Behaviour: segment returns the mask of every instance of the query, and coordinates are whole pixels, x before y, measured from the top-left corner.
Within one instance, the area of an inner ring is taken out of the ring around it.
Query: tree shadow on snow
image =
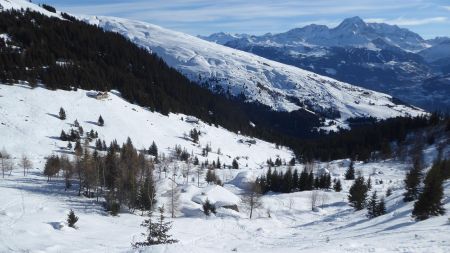
[[[46,136],[47,138],[55,140],[60,140],[60,137],[58,136]]]
[[[60,119],[59,115],[58,115],[51,113],[46,113],[46,114],[55,118]]]
[[[100,125],[96,122],[92,121],[84,121],[84,123],[92,124],[93,125],[98,126]]]
[[[58,199],[62,201],[66,206],[68,210],[70,209],[87,213],[96,213],[102,215],[107,215],[102,206],[102,201],[97,202],[95,198],[87,198],[83,196],[78,196],[78,182],[72,182],[72,187],[66,191],[65,188],[65,184],[64,180],[57,178],[50,180],[52,181],[47,182],[46,178],[42,177],[40,178],[34,178],[28,177],[22,178],[18,178],[10,179],[16,183],[3,187],[7,188],[20,190],[34,194],[41,195]]]

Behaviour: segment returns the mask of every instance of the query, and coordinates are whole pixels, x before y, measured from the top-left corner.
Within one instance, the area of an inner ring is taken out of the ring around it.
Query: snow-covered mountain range
[[[449,38],[442,37],[430,40],[426,40],[410,30],[382,23],[367,23],[359,17],[347,18],[336,27],[332,28],[322,25],[309,25],[302,28],[296,28],[283,33],[255,36],[238,34],[234,35],[219,33],[208,36],[199,36],[203,39],[259,55],[263,57],[302,68],[346,82],[393,95],[407,102],[430,110],[450,108],[448,82],[445,87],[424,85],[437,77],[448,74],[450,62]]]
[[[418,115],[424,113],[420,109],[408,106],[388,95],[354,86],[289,65],[266,59],[256,55],[213,43],[182,33],[169,30],[148,23],[112,17],[79,16],[85,22],[99,26],[108,31],[117,32],[136,44],[158,55],[170,66],[176,69],[193,81],[206,86],[214,92],[245,98],[248,102],[257,102],[270,107],[274,110],[291,112],[299,109],[309,111],[321,117],[336,120],[334,126],[346,127],[345,120],[349,118],[362,117],[388,118],[404,115]],[[11,2],[3,0],[2,5],[6,8],[29,8],[53,16],[59,16],[58,12],[53,13],[21,0]]]
[[[296,67],[263,58],[252,54],[213,43],[182,33],[173,31],[147,23],[112,17],[91,17],[83,16],[82,19],[91,24],[98,25],[106,30],[119,33],[138,45],[145,48],[161,57],[168,65],[174,67],[192,80],[207,86],[214,91],[237,96],[244,96],[249,101],[258,102],[271,107],[275,110],[288,111],[303,109],[331,118],[338,118],[341,122],[349,118],[370,116],[378,118],[394,117],[400,115],[417,115],[423,112],[419,109],[396,103],[392,96],[357,87],[309,72]]]

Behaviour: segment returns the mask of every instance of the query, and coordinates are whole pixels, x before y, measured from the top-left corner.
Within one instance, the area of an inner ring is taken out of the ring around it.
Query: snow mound
[[[257,176],[251,171],[242,171],[237,174],[234,179],[229,182],[228,183],[233,185],[239,188],[243,189],[247,189],[250,183],[255,181]]]
[[[240,198],[236,195],[229,191],[223,187],[216,185],[212,185],[202,189],[202,190],[200,194],[193,197],[192,200],[193,201],[199,204],[202,204],[206,202],[206,200],[209,200],[212,205],[213,203],[216,207],[231,206],[238,205],[240,201]]]

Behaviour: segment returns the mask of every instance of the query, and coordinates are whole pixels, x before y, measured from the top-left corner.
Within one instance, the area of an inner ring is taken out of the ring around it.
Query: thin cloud
[[[381,0],[336,0],[285,0],[281,1],[265,0],[224,0],[220,1],[202,0],[115,0],[109,2],[105,0],[36,0],[42,2],[46,2],[56,6],[59,10],[75,14],[114,16],[145,21],[169,28],[193,34],[207,34],[220,31],[256,34],[271,32],[281,32],[313,23],[322,24],[332,27],[337,25],[345,18],[353,16],[370,17],[380,17],[375,21],[407,26],[433,25],[439,23],[445,24],[450,6],[442,6],[438,0],[413,0],[403,1]]]
[[[409,18],[405,18],[387,19],[379,18],[365,19],[366,22],[382,23],[386,23],[394,25],[405,26],[415,26],[431,24],[442,23],[446,23],[449,19],[446,17],[430,17],[432,18],[413,19]]]

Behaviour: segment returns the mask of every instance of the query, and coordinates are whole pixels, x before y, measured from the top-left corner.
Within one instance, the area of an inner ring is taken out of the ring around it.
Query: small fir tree
[[[210,216],[212,214],[210,213],[216,214],[216,209],[214,205],[208,200],[210,199],[206,199],[205,203],[202,206],[203,212],[206,216]]]
[[[367,196],[367,193],[368,189],[363,176],[358,176],[355,180],[353,184],[350,188],[348,198],[350,205],[356,209],[354,210],[361,210],[364,208]]]
[[[165,222],[164,211],[164,206],[159,208],[159,218],[157,222],[152,222],[152,213],[153,212],[149,211],[149,218],[142,223],[141,226],[147,228],[147,234],[144,233],[142,234],[147,236],[145,241],[141,242],[134,243],[133,246],[135,248],[161,244],[170,244],[179,242],[171,237],[168,233],[172,226],[170,222]]]
[[[380,216],[386,214],[387,212],[386,210],[385,199],[382,197],[379,201],[377,206],[376,209],[377,216]]]
[[[334,184],[333,189],[337,192],[338,192],[342,191],[342,187],[340,179],[338,179]]]
[[[65,120],[66,118],[66,113],[64,109],[64,108],[61,107],[59,113],[59,117],[61,120]]]
[[[235,169],[239,169],[239,165],[236,159],[233,159],[232,164],[232,168]]]
[[[351,180],[355,179],[355,174],[354,163],[353,158],[350,162],[349,166],[345,174],[345,179],[347,180]]]
[[[100,126],[104,126],[104,120],[101,115],[100,115],[98,119],[98,125]]]
[[[76,228],[75,225],[75,224],[79,219],[79,217],[75,215],[74,211],[71,209],[68,215],[67,222],[69,227]]]
[[[378,192],[374,191],[369,201],[367,206],[368,212],[368,217],[371,218],[377,217],[377,210],[378,204],[377,193]]]
[[[153,141],[150,147],[149,148],[148,152],[150,156],[151,155],[157,157],[158,155],[158,150],[157,146],[154,141]]]

